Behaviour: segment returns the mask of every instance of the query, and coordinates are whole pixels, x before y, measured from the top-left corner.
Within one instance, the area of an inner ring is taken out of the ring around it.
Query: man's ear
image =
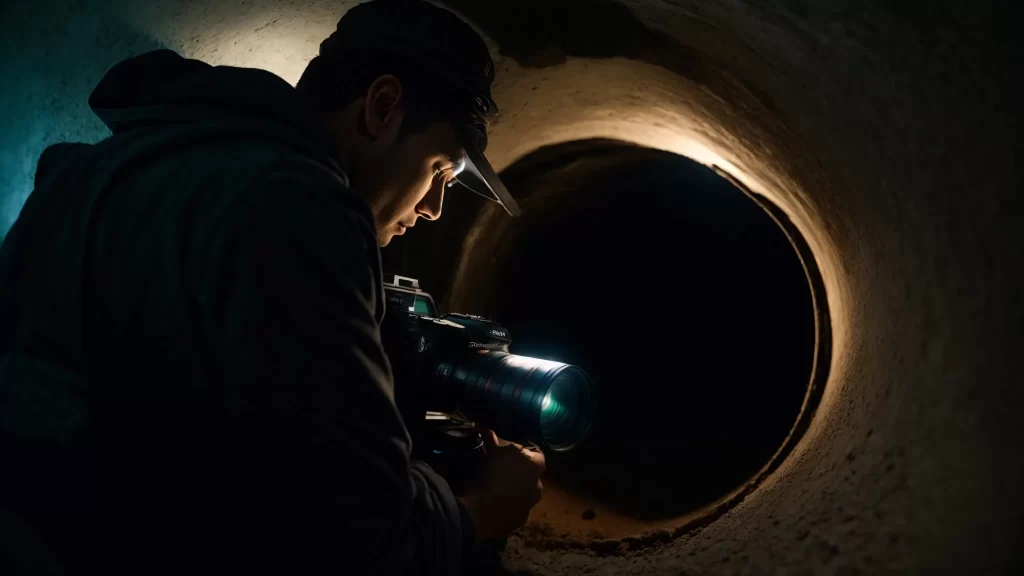
[[[398,78],[392,75],[384,75],[377,78],[368,89],[364,109],[364,118],[367,134],[372,140],[385,139],[396,134],[401,125],[404,115],[404,96],[402,83]]]

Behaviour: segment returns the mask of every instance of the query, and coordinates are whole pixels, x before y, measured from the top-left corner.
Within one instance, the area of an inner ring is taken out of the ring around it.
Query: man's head
[[[313,110],[326,121],[337,148],[340,163],[349,175],[353,187],[364,196],[376,220],[380,246],[387,245],[395,234],[402,234],[421,217],[431,221],[440,217],[446,189],[468,165],[467,174],[491,171],[481,154],[486,142],[486,117],[497,109],[489,95],[494,67],[482,38],[453,14],[420,0],[374,0],[351,9],[340,21],[336,32],[321,45],[320,55],[310,62],[297,87]],[[495,184],[484,179],[484,187],[494,189]]]

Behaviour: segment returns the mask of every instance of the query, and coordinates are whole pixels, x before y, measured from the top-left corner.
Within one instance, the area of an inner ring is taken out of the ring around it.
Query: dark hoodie
[[[0,557],[47,563],[52,573],[122,573],[439,574],[459,572],[463,550],[473,541],[472,526],[446,484],[425,465],[409,461],[410,440],[394,404],[392,374],[378,335],[383,309],[380,263],[371,214],[334,161],[325,130],[306,116],[296,90],[274,75],[260,70],[212,66],[159,50],[123,62],[111,70],[93,92],[89,103],[114,134],[98,144],[60,144],[46,149],[39,161],[34,190],[0,250],[0,446],[5,549]]]

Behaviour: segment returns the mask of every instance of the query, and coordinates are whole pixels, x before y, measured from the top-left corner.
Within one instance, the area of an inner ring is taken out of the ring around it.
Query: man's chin
[[[405,232],[405,228],[398,224],[394,224],[387,227],[382,230],[378,231],[377,236],[378,242],[380,247],[384,247],[388,245],[395,236],[402,236]]]
[[[394,237],[404,235],[406,228],[400,224],[392,224],[377,234],[379,246],[383,247],[387,246]]]

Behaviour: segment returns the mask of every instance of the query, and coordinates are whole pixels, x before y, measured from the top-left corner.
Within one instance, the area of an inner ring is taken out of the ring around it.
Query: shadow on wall
[[[722,74],[728,68],[704,52],[679,42],[667,34],[649,27],[639,20],[628,7],[614,0],[511,0],[484,2],[473,0],[442,0],[445,4],[467,17],[499,45],[501,54],[528,68],[545,68],[563,64],[570,57],[603,59],[620,57],[643,61],[659,66],[707,87],[718,95],[739,91],[753,97],[777,115],[778,111],[764,95],[757,94],[750,85],[729,74]]]
[[[2,132],[0,136],[0,238],[4,237],[18,215],[32,187],[38,157],[47,146],[63,141],[96,142],[110,133],[87,106],[88,96],[107,70],[123,59],[164,46],[104,10],[88,9],[73,1],[52,1],[36,2],[3,2],[0,8],[0,61],[3,67],[0,73],[0,108]]]

